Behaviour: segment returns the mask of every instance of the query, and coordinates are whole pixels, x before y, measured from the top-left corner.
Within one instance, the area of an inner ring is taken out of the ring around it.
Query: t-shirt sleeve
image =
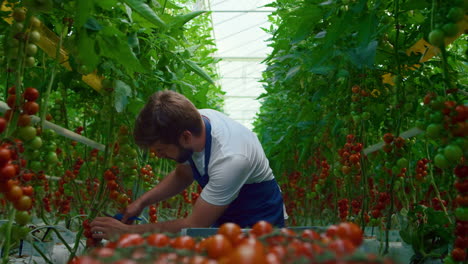
[[[214,205],[228,205],[236,198],[241,188],[248,178],[249,162],[247,158],[241,155],[233,155],[217,160],[214,164],[210,164],[209,175],[209,181],[201,193],[201,197],[207,202]]]

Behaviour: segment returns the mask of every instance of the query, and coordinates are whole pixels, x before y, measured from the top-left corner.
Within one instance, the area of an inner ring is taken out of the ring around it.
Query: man
[[[140,147],[153,150],[158,157],[175,160],[179,164],[159,184],[136,200],[126,208],[121,222],[112,218],[98,217],[91,224],[94,238],[109,238],[112,234],[156,232],[154,231],[178,232],[183,228],[208,227],[217,227],[226,222],[234,222],[243,227],[250,227],[258,221],[265,220],[278,227],[284,227],[283,201],[281,193],[257,136],[245,127],[217,111],[206,109],[198,110],[184,95],[171,91],[161,91],[152,95],[136,120],[134,131],[135,141]],[[164,200],[178,194],[191,185],[195,179],[203,189],[192,210],[191,214],[185,218],[151,224],[127,225],[127,220],[140,214],[145,207]]]

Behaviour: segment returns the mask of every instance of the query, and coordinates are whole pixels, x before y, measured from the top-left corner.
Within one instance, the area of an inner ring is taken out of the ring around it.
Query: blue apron
[[[251,227],[257,222],[261,220],[267,221],[276,227],[284,227],[283,202],[282,196],[276,180],[272,180],[250,184],[244,184],[240,190],[237,198],[233,200],[224,213],[213,225],[213,227],[218,227],[224,223],[231,222],[238,224],[242,228]],[[207,118],[203,116],[203,120],[205,124],[206,131],[205,152],[205,169],[203,177],[197,169],[192,158],[189,159],[194,178],[203,189],[209,181],[208,168],[211,152],[211,143],[212,139],[211,132],[211,125]]]

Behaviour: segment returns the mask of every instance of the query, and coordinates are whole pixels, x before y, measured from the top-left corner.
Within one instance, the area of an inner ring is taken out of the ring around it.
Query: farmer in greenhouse
[[[136,200],[127,207],[121,221],[108,217],[98,217],[91,224],[94,238],[106,238],[123,233],[142,233],[158,231],[179,232],[182,228],[217,227],[226,222],[233,222],[243,227],[253,226],[257,221],[265,220],[278,227],[284,227],[284,210],[282,196],[262,147],[256,135],[241,124],[214,110],[206,109],[198,110],[184,95],[171,91],[161,91],[152,95],[136,120],[134,132],[135,142],[144,149],[151,149],[160,158],[172,159],[178,163],[175,169],[166,176],[159,184]],[[130,225],[128,219],[139,215],[145,207],[160,202],[178,194],[191,185],[195,179],[203,189],[190,214],[186,218],[150,224]]]

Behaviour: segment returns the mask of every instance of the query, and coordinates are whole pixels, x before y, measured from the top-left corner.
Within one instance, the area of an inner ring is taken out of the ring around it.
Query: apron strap
[[[207,184],[209,180],[208,171],[208,165],[210,160],[211,152],[211,145],[212,141],[211,130],[211,125],[207,117],[203,116],[202,116],[205,126],[205,149],[204,147],[205,154],[204,175],[201,175],[197,168],[196,167],[192,158],[191,156],[189,160],[188,160],[191,166],[193,174],[194,179],[199,183],[202,188]]]

